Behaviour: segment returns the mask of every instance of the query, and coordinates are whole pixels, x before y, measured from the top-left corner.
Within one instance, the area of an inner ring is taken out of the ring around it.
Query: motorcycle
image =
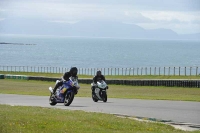
[[[92,91],[92,98],[94,102],[98,102],[98,100],[105,102],[107,102],[107,94],[106,89],[107,91],[108,87],[105,81],[101,80],[96,82],[98,83],[97,84],[91,83],[91,86],[95,86],[95,89],[93,93]]]
[[[55,94],[53,94],[53,88],[51,87],[49,87],[49,90],[51,93],[49,100],[49,104],[53,106],[57,104],[58,103],[64,103],[65,106],[69,106],[72,102],[74,98],[74,95],[76,95],[78,91],[79,88],[77,80],[70,78],[70,80],[66,81],[64,81],[62,86],[58,87]],[[57,79],[56,84],[60,81],[58,80]]]

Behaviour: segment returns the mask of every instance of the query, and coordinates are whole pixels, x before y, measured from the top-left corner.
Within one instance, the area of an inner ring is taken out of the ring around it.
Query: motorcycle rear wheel
[[[74,98],[74,92],[73,91],[65,95],[64,104],[65,106],[69,106],[72,102]]]
[[[52,95],[51,93],[49,100],[49,104],[53,106],[57,104],[54,100],[54,97],[53,99]]]

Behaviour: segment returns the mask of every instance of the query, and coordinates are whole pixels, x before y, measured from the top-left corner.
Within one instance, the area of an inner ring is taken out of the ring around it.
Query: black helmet
[[[100,76],[101,75],[101,71],[99,70],[96,72],[97,73],[95,74]]]
[[[70,72],[72,77],[76,77],[78,72],[78,69],[75,67],[71,67]]]
[[[68,81],[71,76],[72,75],[68,72],[66,72],[65,74],[64,72],[63,79]]]

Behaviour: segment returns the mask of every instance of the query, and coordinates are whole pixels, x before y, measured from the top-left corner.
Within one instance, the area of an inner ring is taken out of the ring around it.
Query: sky
[[[157,29],[159,28],[170,29],[174,31],[179,34],[187,34],[200,33],[200,0],[0,0],[0,28],[4,26],[1,22],[8,20],[13,20],[14,25],[14,19],[23,20],[23,23],[29,20],[40,20],[46,23],[53,23],[61,25],[70,24],[80,23],[85,20],[90,21],[104,21],[121,22],[125,24],[135,24],[145,29]]]

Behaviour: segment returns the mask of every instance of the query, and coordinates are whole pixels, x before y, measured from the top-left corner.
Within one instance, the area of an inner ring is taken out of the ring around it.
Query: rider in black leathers
[[[70,77],[72,77],[78,79],[77,72],[78,74],[78,69],[75,67],[71,67],[70,71],[65,73],[64,74],[62,78],[55,86],[53,90],[53,94],[55,94],[56,90],[59,86],[62,86],[64,81],[68,81]]]
[[[93,83],[96,84],[97,84],[97,81],[102,80],[106,81],[105,80],[105,76],[101,74],[101,71],[99,69],[96,73],[96,75],[93,79]],[[95,85],[93,85],[91,89],[92,89],[92,93],[94,93],[95,87]],[[107,87],[107,89],[108,89],[108,88]]]

